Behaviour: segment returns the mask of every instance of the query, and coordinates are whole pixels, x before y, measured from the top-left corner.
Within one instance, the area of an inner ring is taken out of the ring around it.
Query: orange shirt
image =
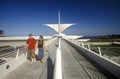
[[[29,50],[34,49],[35,49],[36,40],[33,38],[29,38],[26,43],[28,44],[28,49],[31,49]]]

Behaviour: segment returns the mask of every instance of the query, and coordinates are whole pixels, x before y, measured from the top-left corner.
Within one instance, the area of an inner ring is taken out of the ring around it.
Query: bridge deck
[[[78,51],[77,51],[72,47],[64,41],[62,40],[61,44],[62,56],[62,66],[63,78],[66,79],[107,79],[102,73],[89,62],[82,56],[80,55]],[[55,51],[57,47],[57,41],[53,42],[49,47],[48,45],[48,53],[45,54],[44,63],[39,63],[41,62],[37,61],[32,64],[28,61],[21,65],[16,69],[14,70],[3,78],[4,79],[53,79],[53,71],[54,67],[55,55],[56,51]]]
[[[63,75],[64,79],[108,79],[96,68],[86,59],[81,55],[80,56],[79,52],[72,47],[67,43],[64,41],[63,40],[61,46],[62,44],[62,57],[63,61],[62,59],[63,66],[62,64],[63,68]]]

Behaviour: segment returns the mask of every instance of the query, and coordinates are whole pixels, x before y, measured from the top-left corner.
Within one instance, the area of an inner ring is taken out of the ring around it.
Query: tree
[[[3,34],[3,30],[0,30],[0,34]]]

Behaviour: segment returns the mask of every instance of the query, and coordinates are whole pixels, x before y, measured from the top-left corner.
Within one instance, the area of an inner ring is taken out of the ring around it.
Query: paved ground
[[[62,51],[62,61],[63,71],[63,75],[64,79],[107,79],[102,73],[89,62],[88,63],[88,59],[87,61],[83,56],[79,54],[79,52],[69,45],[64,41],[63,40],[61,45],[62,49],[61,47]]]
[[[61,44],[62,55],[62,59],[63,79],[107,79],[102,73],[89,62],[82,56],[80,55],[78,51],[77,51],[72,47],[64,41],[62,41]],[[57,41],[53,42],[49,47],[48,45],[48,53],[45,54],[44,63],[39,63],[41,62],[37,61],[32,64],[28,61],[21,65],[16,69],[4,77],[3,79],[53,79],[53,73],[55,57],[55,54],[57,46]]]
[[[56,41],[54,42],[49,46],[46,48],[48,48],[48,52],[45,53],[44,63],[40,63],[40,61],[38,60],[35,62],[31,64],[31,62],[29,60],[23,64],[18,67],[18,68],[14,70],[3,78],[4,79],[53,79],[53,64],[55,60],[54,61],[55,57],[55,52],[57,51],[55,51],[57,47],[57,42]]]

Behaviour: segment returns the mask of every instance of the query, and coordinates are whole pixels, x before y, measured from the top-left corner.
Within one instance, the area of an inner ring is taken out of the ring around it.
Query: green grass
[[[110,56],[120,56],[120,46],[113,45],[91,45],[90,48],[91,46],[91,50],[97,53],[98,53],[98,46],[101,48],[102,55],[103,54]]]
[[[120,40],[116,39],[92,39],[87,42],[120,42]]]

